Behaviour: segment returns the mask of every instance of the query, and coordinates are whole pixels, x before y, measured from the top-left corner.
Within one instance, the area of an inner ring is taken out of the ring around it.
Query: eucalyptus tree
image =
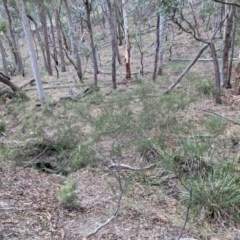
[[[201,2],[198,0],[193,1],[187,0],[162,0],[162,7],[165,13],[171,21],[177,25],[180,29],[186,33],[191,35],[195,40],[204,44],[210,47],[212,57],[214,66],[215,77],[216,93],[216,103],[221,103],[220,96],[220,73],[219,64],[216,51],[216,46],[215,38],[219,30],[222,26],[225,19],[221,19],[215,27],[207,29],[202,28],[202,32],[198,26],[202,25],[200,21],[203,21],[203,19],[199,19],[197,15],[196,11],[194,11],[193,3],[197,4]],[[211,11],[208,11],[206,15],[201,17],[205,20],[209,22],[213,14]],[[201,54],[198,54],[197,57],[199,58]],[[212,9],[215,11],[220,9]],[[198,52],[202,53],[202,49]],[[194,63],[197,62],[195,58]]]
[[[3,41],[4,37],[5,34],[6,36],[7,30],[7,26],[6,21],[2,20],[0,22],[0,51],[2,59],[3,71],[4,75],[8,76],[8,66],[6,56],[6,51],[4,47]]]
[[[68,23],[69,35],[71,46],[71,52],[74,57],[74,60],[71,59],[71,61],[75,68],[80,81],[83,82],[83,80],[82,65],[81,60],[78,47],[77,41],[74,30],[73,22],[72,18],[72,14],[70,10],[69,2],[68,0],[64,0],[67,16]]]
[[[222,55],[221,76],[221,81],[223,86],[227,88],[231,88],[231,81],[232,65],[234,54],[236,33],[237,27],[237,23],[239,22],[239,18],[240,4],[238,0],[231,0],[233,1],[225,0],[214,0],[210,1],[213,2],[219,6],[222,6],[223,11],[224,15],[225,21],[223,29],[222,48]],[[236,82],[235,93],[236,93],[240,94],[240,90],[236,92],[236,87],[237,89],[239,84],[237,82],[238,77],[236,77]],[[235,70],[238,72],[239,69],[238,64]],[[236,76],[240,74],[236,73]]]
[[[93,11],[93,7],[94,1],[92,0],[83,0],[84,8],[85,6],[86,15],[87,19],[85,20],[87,24],[88,29],[90,37],[90,41],[92,53],[92,58],[94,70],[94,86],[97,90],[98,86],[98,76],[97,78],[98,70],[98,65],[97,60],[96,49],[94,41],[93,31],[91,19],[91,12]]]
[[[157,76],[158,75],[162,75],[163,68],[163,64],[164,46],[164,41],[166,30],[166,20],[165,13],[159,8],[158,12],[157,13],[157,17],[156,40],[157,45],[156,48],[154,65],[153,78],[153,80],[156,80]]]
[[[45,2],[43,0],[38,6],[40,5],[40,18],[42,26],[43,36],[44,40],[44,44],[46,57],[46,66],[45,64],[48,73],[51,77],[53,75],[51,59],[51,55],[49,39],[48,35],[47,16],[47,7]]]
[[[115,21],[116,16],[115,13],[116,15],[114,0],[113,1],[109,0],[106,0],[108,11],[107,10],[107,15],[109,23],[110,29],[111,38],[112,54],[112,77],[113,89],[117,89],[116,78],[116,61],[118,50],[117,38],[116,31],[116,25],[115,27],[116,19]]]
[[[19,50],[18,41],[17,41],[14,29],[14,25],[12,17],[14,15],[12,14],[15,10],[15,2],[13,1],[12,0],[9,5],[9,2],[7,0],[3,0],[2,2],[4,7],[7,18],[8,24],[8,28],[10,37],[8,37],[9,44],[13,54],[18,73],[24,76],[24,68],[21,55]]]
[[[66,72],[65,56],[64,55],[63,42],[61,30],[60,12],[61,12],[62,3],[61,1],[59,5],[57,0],[52,0],[51,3],[51,7],[53,10],[55,19],[56,27],[57,38],[58,46],[58,51],[57,51],[60,57],[60,61],[61,69],[62,72]]]
[[[19,12],[21,17],[22,25],[26,40],[31,62],[33,74],[35,79],[37,90],[41,104],[43,104],[46,102],[46,98],[42,84],[42,82],[40,76],[37,60],[36,53],[34,49],[32,36],[30,32],[30,29],[28,20],[26,15],[24,1],[22,0],[18,0],[17,3]]]
[[[122,0],[122,10],[124,26],[124,30],[125,46],[125,57],[126,75],[125,77],[127,82],[128,81],[131,79],[131,45],[129,33],[128,17],[127,14],[127,0]]]

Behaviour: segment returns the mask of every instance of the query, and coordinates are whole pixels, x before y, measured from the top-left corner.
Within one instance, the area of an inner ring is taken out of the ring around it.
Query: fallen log
[[[0,82],[1,82],[6,85],[10,87],[13,91],[14,92],[16,92],[23,100],[27,100],[29,99],[27,95],[20,89],[22,88],[20,88],[13,83],[11,82],[9,77],[4,75],[4,74],[0,72]]]

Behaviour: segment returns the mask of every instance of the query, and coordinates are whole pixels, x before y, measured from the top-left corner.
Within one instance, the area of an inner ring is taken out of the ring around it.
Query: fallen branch
[[[112,163],[108,165],[109,169],[119,169],[119,168],[124,170],[128,170],[137,171],[147,170],[156,166],[156,164],[151,164],[148,166],[141,168],[136,167],[132,167],[128,165],[122,164],[120,164]]]
[[[18,93],[20,97],[24,100],[28,100],[29,99],[27,95],[23,92],[21,90],[21,88],[20,88],[13,83],[11,82],[9,77],[4,75],[5,74],[0,73],[0,82],[1,82],[6,85],[10,87],[13,91],[14,92]]]
[[[32,79],[26,83],[19,88],[22,89],[29,85],[32,85],[35,81],[35,79]]]
[[[118,199],[116,209],[113,215],[101,225],[95,229],[92,233],[88,234],[86,238],[89,238],[93,236],[98,232],[104,227],[110,223],[117,215],[120,208],[120,205],[123,193],[123,189],[120,175],[119,170],[120,170],[118,167],[116,175],[115,176],[119,185],[119,190],[120,190]]]
[[[215,115],[220,117],[236,125],[240,125],[240,122],[234,120],[230,118],[226,117],[221,114],[214,112],[210,110],[200,110],[206,113]]]
[[[174,88],[181,80],[191,68],[197,61],[203,52],[207,49],[209,45],[207,44],[205,44],[200,50],[196,56],[193,60],[180,75],[175,82],[168,87],[167,91],[164,92],[164,94],[167,94],[171,92]]]

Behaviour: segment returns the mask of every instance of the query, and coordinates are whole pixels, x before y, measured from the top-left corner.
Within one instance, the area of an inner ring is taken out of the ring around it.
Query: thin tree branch
[[[212,1],[222,4],[224,4],[232,6],[240,7],[240,4],[235,3],[231,2],[227,2],[220,0],[212,0]]]
[[[88,234],[86,238],[89,238],[93,236],[98,232],[104,227],[110,223],[117,215],[120,208],[121,200],[122,200],[123,190],[122,183],[120,175],[120,168],[118,168],[116,173],[115,174],[112,170],[113,175],[114,174],[117,181],[119,185],[119,195],[115,211],[112,216],[101,225],[95,229],[92,233]]]
[[[192,195],[192,189],[191,187],[189,194],[189,202],[186,213],[185,221],[183,226],[181,230],[181,232],[178,238],[178,240],[180,240],[186,227],[187,222],[189,218],[190,208],[191,210]]]

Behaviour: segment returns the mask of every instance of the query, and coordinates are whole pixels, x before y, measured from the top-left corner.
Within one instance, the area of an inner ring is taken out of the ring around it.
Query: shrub
[[[95,162],[96,160],[96,154],[94,150],[92,149],[87,145],[79,145],[75,152],[75,153],[72,159],[71,158],[70,166],[73,171],[76,171],[86,166],[91,163]]]
[[[57,194],[57,198],[60,202],[62,204],[68,207],[72,207],[76,206],[77,197],[76,190],[77,186],[76,182],[72,180],[68,180],[65,184],[58,189]]]
[[[196,89],[197,87],[197,91],[201,94],[206,95],[210,95],[214,94],[215,90],[214,85],[210,83],[201,81],[201,82],[198,83]]]
[[[239,179],[235,173],[234,175],[234,169],[233,165],[229,164],[221,164],[204,176],[191,181],[192,197],[190,202],[189,195],[189,191],[183,190],[182,193],[182,199],[183,203],[191,206],[193,210],[199,213],[204,211],[206,217],[216,218],[223,217],[231,216],[232,213],[236,211],[240,204],[240,196]]]

